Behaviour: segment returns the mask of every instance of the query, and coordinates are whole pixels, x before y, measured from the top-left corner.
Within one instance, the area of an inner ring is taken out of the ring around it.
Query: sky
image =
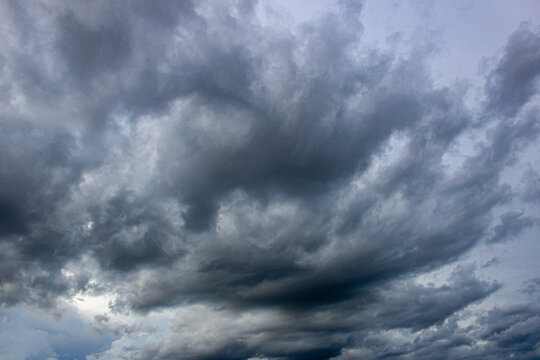
[[[540,20],[539,1],[306,1],[24,1],[0,1],[0,359],[277,360],[428,359],[540,359]]]

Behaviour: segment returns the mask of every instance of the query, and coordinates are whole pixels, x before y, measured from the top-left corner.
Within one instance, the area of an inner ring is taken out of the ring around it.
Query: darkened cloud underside
[[[353,2],[342,4],[342,12],[324,15],[291,31],[261,22],[260,6],[250,2],[99,2],[3,3],[1,13],[7,37],[0,41],[0,135],[0,300],[4,307],[22,303],[51,307],[58,297],[82,293],[116,293],[115,310],[142,312],[175,306],[211,306],[238,314],[262,311],[276,315],[267,322],[251,327],[215,309],[224,330],[201,347],[188,342],[177,328],[171,340],[147,345],[137,356],[147,359],[245,359],[257,356],[280,359],[377,358],[533,358],[538,350],[538,307],[525,305],[470,315],[476,323],[469,327],[457,326],[457,316],[501,287],[498,283],[479,280],[471,269],[456,268],[444,286],[422,285],[411,278],[450,263],[478,244],[509,241],[524,230],[538,225],[538,218],[513,210],[494,218],[493,211],[522,198],[529,202],[539,198],[538,174],[532,169],[524,177],[523,193],[500,181],[502,172],[519,159],[519,153],[539,139],[538,109],[532,103],[540,70],[540,33],[522,25],[512,36],[486,79],[484,108],[474,113],[465,104],[463,86],[435,88],[429,74],[429,53],[414,47],[405,55],[364,47],[358,7]],[[465,158],[451,158],[462,142],[470,141],[475,152]],[[418,334],[413,342],[392,343],[390,331]],[[485,131],[482,141],[471,140],[468,134]]]

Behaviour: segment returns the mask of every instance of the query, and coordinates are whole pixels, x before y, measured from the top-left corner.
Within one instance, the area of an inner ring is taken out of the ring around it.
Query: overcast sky
[[[540,26],[538,1],[236,1],[7,1],[0,4],[0,359],[277,360],[428,359],[540,359]]]

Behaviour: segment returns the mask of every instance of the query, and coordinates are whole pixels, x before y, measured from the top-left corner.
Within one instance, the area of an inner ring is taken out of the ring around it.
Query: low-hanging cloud
[[[493,212],[535,194],[537,173],[529,169],[519,190],[501,181],[503,172],[518,161],[522,152],[539,140],[538,110],[533,103],[540,61],[540,33],[524,25],[510,36],[500,58],[486,77],[484,106],[476,112],[468,108],[461,85],[436,87],[430,76],[429,53],[414,47],[405,55],[363,46],[359,4],[350,2],[293,30],[261,21],[261,7],[252,2],[96,2],[3,4],[1,14],[10,40],[1,40],[0,81],[2,109],[0,113],[0,303],[54,308],[58,298],[81,293],[115,293],[114,310],[141,313],[179,307],[169,338],[139,346],[131,356],[143,359],[244,359],[260,357],[272,359],[499,357],[533,358],[538,350],[538,308],[529,305],[474,314],[466,311],[501,288],[498,282],[478,279],[473,268],[455,268],[444,285],[422,284],[412,279],[453,262],[480,244],[502,243],[537,225],[537,219],[513,209],[494,219]],[[451,156],[466,141],[474,151],[464,159]],[[466,328],[457,323],[459,315],[476,319],[476,326]],[[396,343],[392,331],[417,340]],[[189,310],[198,315],[180,322]]]

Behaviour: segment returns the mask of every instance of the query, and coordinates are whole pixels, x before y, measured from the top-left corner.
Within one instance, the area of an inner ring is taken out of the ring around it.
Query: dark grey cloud
[[[502,358],[533,359],[537,357],[539,345],[539,340],[537,335],[538,323],[538,308],[534,305],[517,305],[501,308],[495,308],[485,313],[476,315],[471,325],[467,326],[459,326],[457,317],[451,317],[444,324],[432,328],[412,338],[413,340],[398,344],[391,338],[391,334],[379,333],[368,336],[361,340],[362,345],[344,352],[338,359],[354,359],[360,357],[372,359],[429,359],[466,358],[498,359]]]
[[[523,213],[517,212],[507,212],[501,216],[501,223],[495,226],[492,237],[488,240],[491,242],[498,242],[508,240],[512,240],[509,236],[516,236],[524,230],[533,226],[538,220],[532,217],[528,216],[523,216]]]
[[[469,267],[456,269],[450,278],[448,284],[438,287],[431,285],[422,285],[409,281],[392,283],[381,289],[373,289],[368,297],[358,297],[341,306],[329,306],[307,313],[299,311],[275,312],[269,321],[266,313],[261,315],[262,321],[257,321],[257,317],[240,312],[194,305],[177,315],[173,323],[173,335],[166,341],[148,345],[141,356],[143,359],[184,357],[188,359],[210,359],[221,357],[235,359],[247,358],[256,354],[262,357],[274,359],[300,359],[309,358],[326,359],[339,356],[343,350],[356,346],[358,339],[362,339],[372,333],[393,329],[416,332],[433,326],[442,327],[446,319],[471,304],[482,299],[498,289],[498,285],[479,281]],[[213,319],[206,325],[190,321],[199,318]],[[196,335],[207,331],[214,333],[211,337],[200,338]],[[194,347],[204,349],[200,351],[194,351]]]
[[[529,295],[534,295],[539,292],[540,292],[540,278],[536,277],[525,282],[524,284],[527,285],[521,291]]]
[[[92,224],[88,232],[87,243],[92,243],[91,247],[95,256],[100,262],[103,267],[123,271],[127,271],[146,264],[158,263],[166,266],[170,261],[181,257],[182,253],[167,244],[167,240],[176,236],[174,228],[167,220],[162,209],[150,207],[144,200],[136,198],[126,190],[117,194],[107,202],[104,206],[93,209]]]
[[[74,78],[83,81],[88,81],[90,77],[96,76],[103,72],[118,70],[119,68],[128,57],[131,51],[131,40],[126,28],[120,23],[116,23],[108,24],[97,29],[93,29],[86,26],[78,20],[72,12],[68,12],[59,17],[58,22],[60,38],[58,46],[69,67],[70,71]]]
[[[540,38],[538,33],[529,28],[526,24],[523,24],[509,39],[504,50],[504,55],[499,61],[496,69],[490,73],[486,83],[486,90],[488,103],[488,107],[493,108],[496,112],[500,111],[507,115],[514,115],[528,100],[532,96],[537,92],[537,77],[540,73]]]
[[[460,268],[455,270],[449,280],[449,285],[444,285],[438,288],[431,286],[423,286],[406,282],[386,289],[382,293],[380,304],[374,310],[376,320],[374,325],[384,329],[397,328],[409,328],[416,331],[441,323],[453,314],[474,302],[483,299],[501,286],[480,281],[473,276],[470,268]]]
[[[477,246],[513,239],[538,221],[527,211],[505,210],[512,202],[537,196],[536,170],[525,173],[522,187],[514,188],[502,181],[502,173],[522,160],[523,153],[538,141],[538,113],[533,100],[538,69],[538,33],[524,25],[512,35],[486,81],[485,110],[470,111],[461,87],[435,87],[429,72],[429,54],[415,48],[405,55],[362,45],[361,3],[349,1],[292,31],[262,22],[255,3],[240,1],[226,3],[130,2],[3,4],[2,18],[10,28],[10,41],[0,42],[1,130],[0,159],[0,299],[2,306],[27,305],[53,308],[59,298],[83,294],[115,294],[114,311],[147,314],[158,309],[192,309],[208,322],[187,332],[179,320],[172,325],[170,338],[138,344],[131,358],[244,359],[257,356],[275,359],[490,357],[502,356],[533,357],[539,344],[532,332],[539,326],[537,308],[526,305],[470,315],[476,325],[463,329],[457,319],[503,286],[477,277],[471,268],[457,268],[444,284],[423,284],[414,279],[453,263]],[[415,341],[385,345],[392,331],[416,337]],[[451,157],[461,145],[474,149],[465,157]],[[105,317],[98,317],[98,328],[107,329]],[[503,215],[493,220],[493,211],[502,209]],[[202,337],[213,326],[221,331]],[[246,314],[262,321],[244,321]]]

